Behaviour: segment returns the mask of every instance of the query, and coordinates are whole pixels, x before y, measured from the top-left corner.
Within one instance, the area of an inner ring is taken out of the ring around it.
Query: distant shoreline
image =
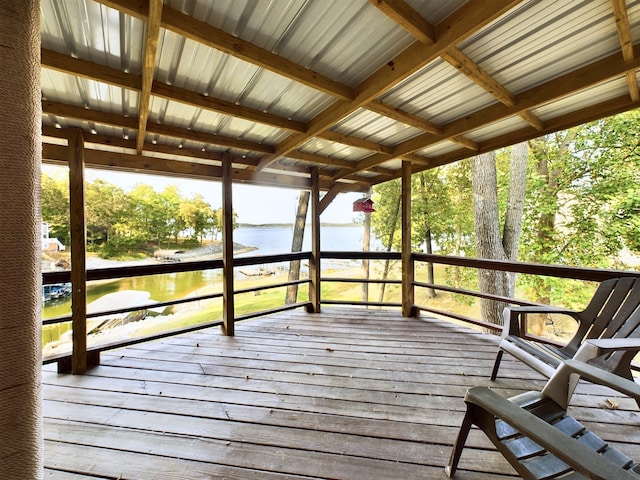
[[[239,228],[292,228],[294,225],[294,223],[274,223],[260,224],[238,223],[237,226]],[[360,227],[362,224],[354,223],[321,223],[321,227]],[[306,226],[311,226],[311,224],[307,222]]]

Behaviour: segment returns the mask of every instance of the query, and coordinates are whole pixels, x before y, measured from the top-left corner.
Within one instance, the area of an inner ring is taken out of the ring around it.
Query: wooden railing
[[[183,272],[211,270],[222,270],[223,266],[222,260],[181,262],[162,264],[155,264],[114,268],[93,269],[87,271],[87,281],[108,280]],[[213,319],[209,321],[140,337],[124,339],[87,347],[90,352],[98,352],[134,344],[172,336],[191,331],[222,325],[222,319]],[[185,298],[168,301],[137,305],[133,307],[108,309],[87,314],[86,319],[94,318],[168,306],[219,298],[223,296],[223,292],[216,292],[211,294],[192,296]],[[285,262],[309,260],[310,252],[300,252],[287,254],[240,258],[234,259],[234,269],[257,265],[261,266]],[[265,290],[286,287],[308,283],[309,278],[273,283],[235,290],[234,295],[260,292]],[[276,312],[310,306],[308,300],[279,306],[268,310],[256,311],[236,316],[234,321],[240,321]],[[55,272],[43,272],[43,285],[71,282],[71,271],[57,271]],[[67,362],[72,352],[67,350],[44,357],[42,363]],[[72,321],[72,315],[67,315],[43,320],[42,325],[53,325]]]
[[[524,299],[506,298],[477,291],[458,288],[436,282],[430,283],[413,279],[416,268],[425,264],[436,264],[468,268],[506,271],[518,273],[597,282],[610,278],[622,276],[640,277],[640,272],[554,266],[548,265],[413,253],[411,257],[412,275],[402,275],[402,278],[362,278],[321,275],[321,284],[336,283],[396,286],[395,294],[402,296],[403,289],[396,288],[409,280],[412,304],[405,311],[417,312],[423,311],[452,318],[460,321],[500,332],[501,326],[484,322],[479,319],[440,309],[413,301],[416,289],[431,289],[469,297],[491,299],[509,304],[530,305],[534,303]],[[222,260],[213,260],[91,270],[87,272],[87,281],[203,270],[223,270]],[[114,342],[91,346],[88,350],[97,352],[223,324],[221,319],[212,319],[206,322],[143,337],[119,340]],[[364,262],[401,262],[400,252],[321,252],[321,265],[330,260],[344,260]],[[235,258],[233,264],[235,268],[247,266],[264,265],[311,259],[311,252],[302,252],[277,255]],[[221,297],[221,291],[211,294],[138,306],[134,308],[116,309],[92,313],[87,318],[124,313],[131,311],[174,305]],[[321,298],[321,303],[327,305],[346,305],[393,308],[403,307],[404,298],[394,301],[372,301],[368,298]],[[236,316],[235,320],[239,321],[281,311],[303,307],[310,309],[311,302],[305,300]],[[234,295],[243,294],[277,288],[295,286],[311,282],[308,278],[267,284],[235,290]],[[43,272],[43,284],[70,282],[70,272]],[[68,351],[42,359],[46,363],[65,361],[70,356]],[[71,321],[71,315],[44,320],[42,325],[48,325]]]
[[[343,260],[367,262],[381,261],[388,262],[401,262],[401,255],[399,252],[322,252],[321,257],[323,263],[329,260]],[[401,286],[403,280],[399,279],[363,277],[356,278],[352,277],[345,277],[331,276],[324,274],[321,277],[321,284],[324,285],[332,283],[378,285],[396,285]],[[360,298],[360,300],[340,298],[325,298],[324,295],[321,299],[321,303],[325,305],[335,305],[372,306],[390,308],[402,307],[401,298],[397,301],[373,301],[368,298]]]
[[[428,263],[479,269],[506,271],[516,273],[587,281],[598,282],[611,278],[626,276],[640,277],[640,272],[546,265],[530,263],[447,256],[418,253],[412,254],[414,264]],[[415,281],[413,283],[414,288],[429,288],[477,298],[483,298],[493,300],[507,304],[524,305],[536,305],[536,303],[523,299],[504,297],[452,287],[440,284]],[[422,305],[413,305],[416,309],[450,317],[471,324],[495,331],[501,331],[502,327],[497,325],[447,311],[440,310]]]

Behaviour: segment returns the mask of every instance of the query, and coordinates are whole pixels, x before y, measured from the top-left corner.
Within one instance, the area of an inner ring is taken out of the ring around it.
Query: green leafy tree
[[[183,200],[178,187],[175,185],[167,185],[159,198],[159,208],[165,224],[158,226],[160,227],[158,242],[160,246],[172,237],[176,243],[181,232],[185,229],[185,225],[180,217],[179,212],[180,206]]]
[[[128,194],[128,211],[125,221],[120,225],[121,239],[123,245],[142,245],[151,242],[160,242],[166,229],[167,220],[164,215],[162,198],[160,194],[154,190],[151,186],[143,184],[137,184]]]
[[[380,239],[386,251],[400,250],[401,246],[401,234],[400,230],[401,218],[401,203],[402,183],[400,179],[396,179],[391,181],[376,185],[374,188],[372,198],[376,208],[376,212],[372,218],[371,223],[375,236]],[[382,278],[387,279],[391,268],[390,261],[386,260],[383,267]],[[379,302],[383,301],[385,292],[385,283],[380,285],[379,296]]]
[[[117,226],[122,223],[126,210],[126,202],[124,190],[115,185],[100,179],[96,179],[86,185],[85,192],[85,202],[87,241],[90,248],[99,246],[109,242],[116,233]]]
[[[216,238],[218,237],[218,234],[222,232],[223,222],[223,210],[224,209],[220,208],[213,211],[214,217],[215,215],[215,220],[211,222],[210,227],[216,228],[218,230],[214,230]],[[237,227],[237,216],[236,212],[232,212],[232,228],[235,230]]]
[[[48,223],[50,237],[56,238],[66,245],[70,244],[69,194],[68,179],[61,180],[57,180],[43,173],[41,180],[41,203],[42,221]]]
[[[179,216],[185,226],[190,232],[193,239],[202,243],[203,237],[208,231],[211,225],[211,220],[214,215],[213,211],[209,204],[205,202],[204,197],[199,194],[193,198],[182,202],[179,208]]]
[[[633,111],[543,137],[531,142],[534,166],[530,171],[528,188],[530,192],[525,210],[521,257],[525,261],[549,264],[571,265],[598,268],[624,268],[619,259],[619,253],[624,246],[636,250],[638,227],[638,183],[640,179],[640,156],[637,133],[640,128],[640,112]],[[588,290],[583,295],[567,296],[564,287],[568,283],[535,277],[524,282],[533,300],[543,303],[553,303],[563,300],[567,306],[574,306],[567,300],[574,297],[576,304],[582,304]]]

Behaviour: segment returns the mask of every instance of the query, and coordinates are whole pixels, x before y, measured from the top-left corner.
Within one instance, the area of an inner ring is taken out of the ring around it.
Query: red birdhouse
[[[357,199],[353,204],[353,212],[361,212],[368,213],[375,212],[375,209],[373,207],[373,202],[370,198]]]

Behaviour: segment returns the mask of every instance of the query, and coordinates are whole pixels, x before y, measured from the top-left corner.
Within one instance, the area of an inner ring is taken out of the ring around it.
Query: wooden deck
[[[43,367],[45,454],[45,478],[70,480],[92,478],[156,480],[161,479],[307,479],[445,479],[444,469],[464,411],[463,395],[469,386],[491,384],[488,378],[496,350],[497,337],[429,318],[405,319],[399,313],[350,309],[327,309],[319,315],[297,311],[287,312],[236,324],[236,337],[223,337],[217,328],[104,353],[101,365],[83,376],[57,375],[54,365]],[[580,384],[574,413],[603,437],[636,459],[640,458],[640,419],[635,402],[600,387]],[[516,478],[510,466],[497,454],[478,430],[473,430],[462,458],[457,479]],[[498,381],[493,385],[506,396],[543,385],[542,377],[506,357]],[[619,406],[615,411],[606,407],[610,400]]]

